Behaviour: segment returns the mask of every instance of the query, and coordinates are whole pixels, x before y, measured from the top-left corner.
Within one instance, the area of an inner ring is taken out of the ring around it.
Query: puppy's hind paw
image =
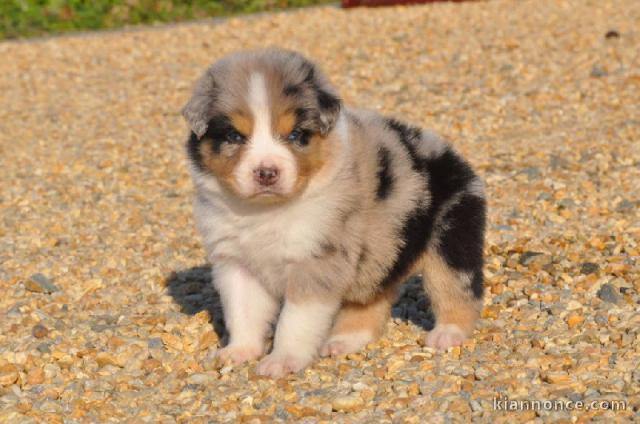
[[[306,367],[311,362],[312,358],[308,358],[282,353],[271,353],[262,359],[259,363],[256,370],[257,374],[263,376],[274,378],[280,378],[288,374],[296,372]]]
[[[440,350],[445,350],[453,346],[458,346],[462,344],[466,338],[465,332],[456,324],[437,324],[435,328],[427,334],[426,342],[427,346]]]
[[[352,353],[360,350],[369,343],[373,339],[369,333],[364,333],[360,332],[358,333],[351,333],[332,335],[323,346],[320,351],[321,356],[337,356]]]
[[[215,359],[222,364],[230,363],[234,365],[238,365],[258,358],[262,355],[263,351],[262,347],[255,346],[237,345],[231,344],[223,348],[218,349],[215,354]]]

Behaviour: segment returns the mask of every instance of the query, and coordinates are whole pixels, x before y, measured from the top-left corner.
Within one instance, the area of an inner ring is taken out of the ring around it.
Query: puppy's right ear
[[[191,99],[187,103],[182,109],[182,114],[193,132],[200,138],[206,133],[209,120],[210,120],[217,92],[216,84],[210,69],[208,71],[196,82]]]

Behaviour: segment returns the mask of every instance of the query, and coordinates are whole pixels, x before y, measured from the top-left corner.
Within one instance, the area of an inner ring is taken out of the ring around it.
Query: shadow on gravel
[[[223,315],[219,295],[211,283],[211,273],[208,264],[187,269],[172,272],[165,282],[169,295],[173,297],[174,301],[181,306],[181,312],[191,315],[196,314],[204,310],[208,311],[214,330],[222,341],[226,344],[227,334],[224,324]],[[399,298],[392,310],[392,317],[411,322],[427,331],[433,328],[435,320],[430,307],[429,301],[422,288],[422,281],[420,277],[412,277],[404,285]]]
[[[194,315],[204,310],[209,313],[210,321],[220,340],[225,344],[227,340],[227,333],[224,323],[222,309],[218,293],[211,283],[212,281],[210,267],[209,265],[203,265],[183,270],[175,271],[170,274],[165,283],[168,293],[181,308],[181,312],[191,315]]]

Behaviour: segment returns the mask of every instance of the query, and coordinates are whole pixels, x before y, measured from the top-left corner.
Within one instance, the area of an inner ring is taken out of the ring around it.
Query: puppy
[[[437,136],[399,121],[370,112],[346,108],[320,69],[298,53],[275,48],[231,54],[212,65],[196,84],[193,95],[182,111],[191,131],[186,147],[195,189],[194,216],[212,267],[213,281],[221,297],[230,342],[216,353],[221,360],[237,364],[263,357],[273,323],[277,321],[272,351],[259,362],[256,373],[276,378],[303,369],[318,355],[338,355],[356,351],[381,336],[400,285],[413,273],[421,273],[437,322],[426,341],[429,346],[443,349],[460,344],[471,333],[481,308],[483,288],[483,246],[486,205],[482,183],[465,161]]]

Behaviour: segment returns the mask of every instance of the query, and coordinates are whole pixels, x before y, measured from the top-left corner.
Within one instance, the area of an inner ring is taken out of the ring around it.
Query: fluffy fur
[[[212,65],[199,80],[183,113],[192,131],[187,144],[196,195],[194,205],[195,219],[212,266],[214,283],[220,293],[230,338],[228,345],[217,353],[222,360],[238,363],[263,356],[272,323],[277,322],[272,351],[259,362],[257,373],[276,377],[305,368],[317,354],[336,355],[356,351],[381,335],[400,284],[413,273],[421,273],[438,322],[426,339],[432,347],[444,348],[461,343],[471,332],[481,307],[485,202],[482,183],[469,166],[448,144],[429,132],[371,112],[347,109],[320,70],[303,56],[289,51],[270,49],[232,54]]]

